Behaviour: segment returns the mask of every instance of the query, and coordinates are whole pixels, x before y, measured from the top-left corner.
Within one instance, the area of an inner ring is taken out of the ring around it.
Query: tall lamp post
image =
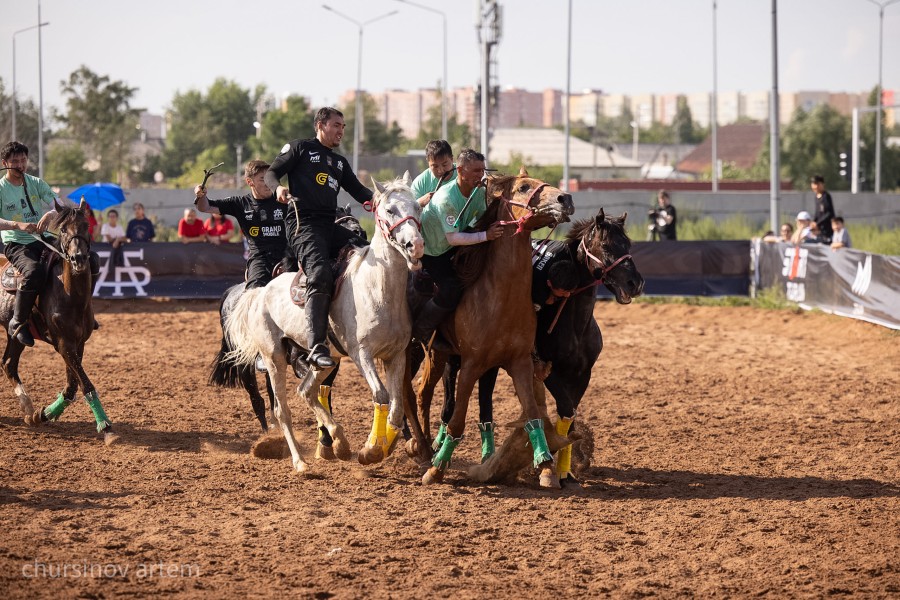
[[[16,78],[16,36],[21,33],[49,25],[49,22],[44,22],[14,32],[12,38],[12,102],[11,131],[13,140],[17,140],[17,101]]]
[[[879,7],[879,48],[878,71],[878,87],[877,106],[875,151],[875,193],[880,193],[881,183],[881,132],[882,112],[881,108],[883,103],[882,72],[883,52],[883,20],[884,10],[887,6],[900,1],[900,0],[888,0],[883,2],[879,2],[875,0],[867,0]]]
[[[359,157],[360,134],[362,127],[362,95],[361,91],[362,53],[363,31],[365,26],[374,22],[396,14],[398,11],[392,11],[366,21],[360,22],[323,3],[323,8],[349,21],[358,27],[358,63],[357,84],[355,92],[355,113],[354,136],[353,159],[353,168],[357,173],[359,169],[358,161]]]
[[[447,95],[448,91],[447,74],[447,23],[446,14],[439,10],[408,0],[395,0],[399,2],[441,15],[443,22],[443,68],[441,110],[442,118],[442,131],[441,135],[444,140],[448,140],[447,109]]]
[[[712,192],[718,192],[719,174],[718,176],[717,135],[717,32],[717,1],[713,0],[713,26],[712,30],[713,52],[713,89],[710,115],[712,164],[711,175],[712,186],[711,187]]]

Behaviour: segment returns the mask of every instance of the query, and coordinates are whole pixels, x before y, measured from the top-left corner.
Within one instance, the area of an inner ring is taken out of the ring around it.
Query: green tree
[[[674,132],[674,139],[677,143],[688,144],[700,143],[703,139],[703,132],[693,120],[692,113],[684,96],[678,96],[676,103],[676,113],[672,124],[672,128]]]
[[[285,102],[284,109],[277,109],[269,111],[264,115],[261,123],[260,136],[251,140],[250,147],[253,155],[269,162],[278,154],[285,143],[298,138],[310,138],[315,136],[314,123],[314,114],[305,98],[298,96],[289,96]]]
[[[230,149],[223,170],[235,171],[236,165],[235,145],[241,145],[249,149],[248,140],[255,132],[253,124],[256,118],[255,103],[251,98],[250,91],[242,88],[234,82],[219,77],[205,94],[195,89],[175,95],[168,116],[170,127],[161,163],[167,177],[175,178],[191,167],[203,151],[222,145]]]
[[[442,135],[442,124],[441,105],[437,104],[428,109],[427,117],[415,139],[410,141],[408,146],[418,149],[424,149],[427,143],[432,140],[441,139]],[[456,114],[449,114],[447,120],[447,140],[456,153],[465,148],[472,146],[472,132],[467,123],[460,123]]]
[[[23,98],[20,94],[17,99],[16,126],[18,141],[28,146],[32,165],[36,165],[38,158],[37,148],[38,136],[38,110],[32,98]],[[0,139],[4,143],[13,139],[12,134],[12,90],[6,90],[4,81],[0,77]],[[49,136],[45,130],[45,139]]]
[[[130,104],[136,90],[121,81],[113,81],[107,76],[98,75],[84,65],[69,75],[69,79],[61,82],[61,90],[66,100],[66,112],[56,115],[57,119],[65,125],[64,135],[79,144],[89,159],[95,161],[98,166],[94,176],[99,180],[111,180],[122,182],[130,166],[131,143],[135,138],[140,110],[132,108]]]
[[[877,111],[860,114],[860,134],[861,148],[859,149],[860,183],[861,190],[870,191],[874,190],[875,171],[876,125]],[[889,134],[884,122],[885,115],[882,110],[881,166],[881,184],[882,192],[900,188],[900,149],[888,147],[885,142]],[[877,85],[869,94],[867,103],[871,108],[877,105],[879,95]],[[849,142],[845,148],[850,148]]]
[[[369,94],[363,93],[363,118],[365,129],[360,144],[360,154],[372,155],[392,153],[403,145],[405,139],[398,124],[394,122],[389,126],[379,120],[377,116],[378,112],[376,102]],[[345,116],[346,127],[342,145],[346,148],[352,148],[356,123],[356,100],[354,99],[341,109]]]
[[[820,104],[808,112],[798,108],[783,134],[782,139],[781,161],[784,173],[799,189],[805,187],[811,175],[820,173],[825,179],[826,187],[835,190],[848,189],[849,184],[839,173],[839,154],[848,150],[851,144],[850,120],[826,104]]]
[[[77,143],[67,143],[61,142],[51,147],[46,161],[45,180],[57,185],[77,185],[92,181],[94,178],[91,172],[85,168],[86,158],[83,148]]]

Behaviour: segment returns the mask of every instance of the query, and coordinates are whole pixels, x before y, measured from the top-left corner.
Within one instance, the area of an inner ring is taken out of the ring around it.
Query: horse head
[[[71,266],[73,275],[81,274],[89,269],[90,240],[88,216],[90,209],[82,197],[79,207],[75,208],[61,205],[55,201],[55,207],[57,215],[53,223],[53,228],[59,231],[58,236],[58,242],[59,248],[65,259]]]
[[[421,258],[424,253],[424,241],[421,235],[421,209],[410,188],[411,178],[408,170],[403,177],[383,185],[373,180],[376,192],[373,202],[373,212],[375,216],[376,226],[381,232],[387,242],[399,250],[405,258],[410,270],[417,270],[421,268]]]
[[[359,219],[352,214],[351,205],[348,204],[344,207],[337,207],[335,223],[354,233],[364,240],[368,239],[367,233],[360,223]]]
[[[595,280],[605,285],[620,304],[627,304],[643,293],[644,281],[637,269],[630,253],[631,241],[625,230],[625,223],[627,212],[618,217],[606,216],[602,207],[594,218],[577,222],[567,236],[569,240],[578,242],[577,256],[579,261],[586,266]]]
[[[499,200],[503,202],[506,210],[518,227],[518,231],[533,231],[540,228],[569,221],[569,216],[574,212],[574,208],[571,195],[538,179],[529,177],[524,165],[516,176],[501,176],[489,178],[487,194],[491,202]]]

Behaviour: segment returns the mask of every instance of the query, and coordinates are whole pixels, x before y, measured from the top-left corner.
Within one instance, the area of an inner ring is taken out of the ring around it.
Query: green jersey
[[[457,180],[443,186],[435,193],[430,202],[425,208],[422,215],[422,232],[425,246],[424,251],[428,256],[438,256],[450,250],[451,246],[446,238],[446,234],[463,231],[474,224],[486,211],[485,192],[484,187],[477,187],[473,192],[473,196],[463,215],[459,214],[466,205],[468,198],[462,194]]]
[[[53,209],[53,203],[55,195],[48,184],[39,178],[24,173],[25,186],[17,186],[13,184],[4,176],[0,181],[0,218],[11,221],[37,224],[46,213]],[[32,235],[18,230],[5,230],[0,233],[0,238],[5,244],[11,242],[27,244],[37,241]]]
[[[414,197],[417,199],[436,189],[438,185],[439,178],[434,176],[430,169],[425,169],[421,174],[416,177],[411,186]],[[457,175],[456,166],[454,163],[452,171],[442,185],[442,187],[447,185],[455,180]]]

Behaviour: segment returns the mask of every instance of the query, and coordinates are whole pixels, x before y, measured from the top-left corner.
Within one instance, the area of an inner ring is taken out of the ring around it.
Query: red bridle
[[[502,225],[517,224],[516,234],[524,232],[524,223],[535,214],[531,205],[534,200],[543,188],[549,185],[546,183],[542,183],[534,188],[528,198],[526,203],[517,202],[511,199],[500,197],[504,201],[511,216],[514,216],[509,205],[519,206],[527,210],[526,214],[518,219],[510,221],[498,221]]]
[[[632,254],[626,254],[620,257],[608,266],[604,266],[603,261],[591,253],[587,248],[583,236],[580,243],[580,247],[588,258],[594,261],[596,265],[601,271],[600,277],[595,279],[594,282],[576,290],[573,294],[575,294],[605,282],[606,275],[624,261],[632,258]]]

